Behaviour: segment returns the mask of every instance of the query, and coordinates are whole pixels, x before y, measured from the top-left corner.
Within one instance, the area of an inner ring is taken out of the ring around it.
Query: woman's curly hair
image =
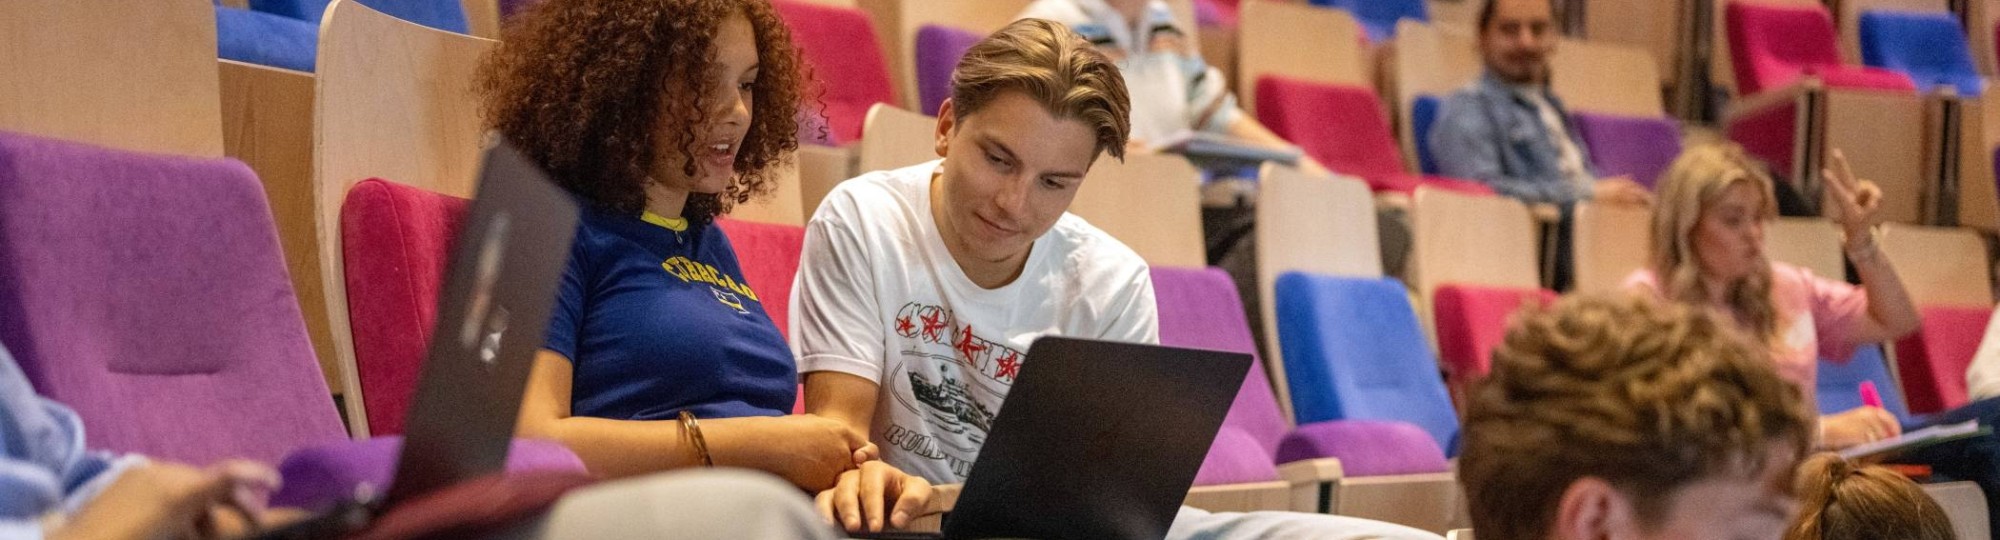
[[[804,68],[787,28],[766,0],[546,0],[508,27],[502,43],[483,64],[480,85],[485,101],[486,122],[548,172],[563,188],[600,206],[632,215],[641,212],[646,202],[645,190],[656,163],[680,167],[691,176],[697,171],[694,150],[708,116],[703,97],[712,75],[716,36],[722,23],[733,14],[745,14],[756,34],[760,72],[752,90],[753,116],[734,163],[735,177],[720,194],[691,194],[682,215],[699,224],[775,187],[778,169],[794,158]],[[678,148],[679,155],[658,155],[665,149]]]

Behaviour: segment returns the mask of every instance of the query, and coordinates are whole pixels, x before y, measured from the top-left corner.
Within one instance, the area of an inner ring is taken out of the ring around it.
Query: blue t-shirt
[[[734,250],[722,230],[708,223],[690,228],[685,222],[652,215],[628,216],[592,208],[583,213],[547,335],[546,348],[569,358],[573,368],[572,415],[631,420],[673,419],[684,409],[704,418],[783,415],[790,413],[797,391],[796,366],[787,342],[765,311],[760,296],[745,283]]]

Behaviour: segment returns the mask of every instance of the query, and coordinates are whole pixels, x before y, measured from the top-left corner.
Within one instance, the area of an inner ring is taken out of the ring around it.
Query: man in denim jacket
[[[1489,0],[1480,13],[1479,45],[1486,71],[1478,82],[1453,94],[1442,105],[1439,118],[1427,136],[1442,174],[1484,182],[1500,193],[1530,203],[1545,203],[1563,207],[1584,200],[1622,204],[1647,205],[1651,197],[1647,190],[1625,177],[1599,179],[1589,165],[1588,150],[1576,134],[1561,101],[1549,91],[1549,59],[1559,38],[1555,33],[1553,7],[1548,0]]]
[[[1485,68],[1480,80],[1446,99],[1427,137],[1441,174],[1484,182],[1499,193],[1536,206],[1536,213],[1556,222],[1554,242],[1542,245],[1543,267],[1549,271],[1547,283],[1559,291],[1567,288],[1570,280],[1572,216],[1575,202],[1643,206],[1651,203],[1651,193],[1627,177],[1599,178],[1589,165],[1588,150],[1576,134],[1562,101],[1549,90],[1549,59],[1559,39],[1555,32],[1551,0],[1489,0],[1480,12],[1478,42]]]

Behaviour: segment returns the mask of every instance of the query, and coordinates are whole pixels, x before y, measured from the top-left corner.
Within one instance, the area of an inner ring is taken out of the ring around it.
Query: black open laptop
[[[1165,537],[1251,364],[1247,354],[1049,336],[1036,340],[967,478],[953,511],[944,517],[941,534],[898,532],[854,535],[858,538],[912,538],[1159,539]]]
[[[579,214],[575,201],[515,150],[503,142],[487,151],[474,202],[451,254],[429,349],[406,421],[404,440],[388,496],[377,499],[362,493],[326,513],[291,526],[262,533],[257,538],[333,538],[357,529],[391,505],[461,481],[501,471],[505,465],[526,380],[536,353],[541,347],[559,279],[569,256]]]

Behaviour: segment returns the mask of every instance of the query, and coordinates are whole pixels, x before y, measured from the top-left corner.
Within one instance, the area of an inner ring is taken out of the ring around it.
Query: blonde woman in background
[[[1693,145],[1674,162],[1663,179],[1651,229],[1650,267],[1634,274],[1626,284],[1668,300],[1715,308],[1732,316],[1742,330],[1771,348],[1779,373],[1800,388],[1812,404],[1818,358],[1848,358],[1858,345],[1895,339],[1916,329],[1919,316],[1889,261],[1882,255],[1872,232],[1880,205],[1881,191],[1871,183],[1855,178],[1839,150],[1833,151],[1832,168],[1825,172],[1828,217],[1840,225],[1846,236],[1845,249],[1861,280],[1860,287],[1813,274],[1810,270],[1767,259],[1764,228],[1777,216],[1772,179],[1734,143]],[[1863,407],[1821,417],[1819,445],[1838,449],[1898,435],[1901,429],[1894,417],[1879,407]]]
[[[1856,178],[1840,150],[1835,150],[1824,176],[1824,214],[1845,232],[1844,251],[1859,278],[1860,286],[1818,276],[1805,269],[1767,259],[1764,229],[1777,216],[1772,178],[1738,146],[1730,143],[1697,143],[1677,158],[1663,177],[1652,223],[1650,268],[1635,273],[1626,284],[1665,300],[1712,308],[1731,317],[1750,338],[1768,346],[1779,374],[1800,388],[1806,406],[1814,408],[1818,359],[1847,359],[1857,346],[1900,338],[1915,329],[1920,319],[1894,268],[1882,254],[1873,233],[1883,193],[1871,183]],[[1900,457],[1900,461],[1930,465],[1936,478],[1975,481],[1987,495],[1990,516],[2000,517],[2000,440],[1989,435],[1923,448]],[[1897,418],[1878,407],[1861,407],[1819,417],[1817,447],[1836,450],[1899,435],[1903,430]],[[1997,407],[1985,402],[1932,416],[1932,424],[1976,419],[1990,427]]]

